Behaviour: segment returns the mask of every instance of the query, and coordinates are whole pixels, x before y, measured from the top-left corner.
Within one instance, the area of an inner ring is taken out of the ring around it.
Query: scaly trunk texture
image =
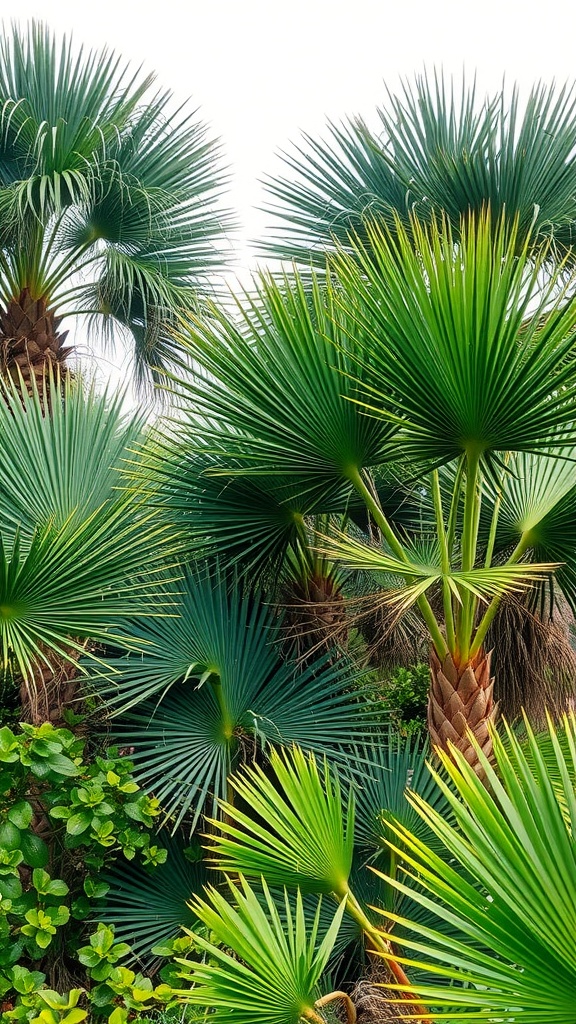
[[[458,666],[449,653],[441,662],[432,648],[430,662],[431,682],[428,709],[428,726],[432,744],[448,752],[450,743],[461,751],[468,762],[481,777],[483,773],[476,751],[470,741],[468,730],[472,733],[484,754],[490,759],[492,751],[492,743],[488,726],[497,719],[497,707],[493,699],[494,680],[490,671],[491,654],[481,651],[468,663]]]
[[[22,291],[17,299],[13,299],[0,315],[0,373],[18,383],[21,374],[26,389],[31,392],[34,380],[40,387],[48,369],[64,371],[66,358],[73,348],[63,346],[68,332],[57,333],[61,321],[47,305],[46,298],[33,299],[28,288]]]

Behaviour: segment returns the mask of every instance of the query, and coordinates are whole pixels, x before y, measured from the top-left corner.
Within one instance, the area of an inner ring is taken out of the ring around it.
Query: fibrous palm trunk
[[[554,606],[554,616],[541,617],[538,611],[532,611],[524,601],[508,599],[502,603],[488,634],[490,645],[494,650],[494,662],[496,670],[495,690],[501,711],[509,721],[519,718],[524,710],[533,726],[545,728],[549,712],[556,721],[574,705],[576,697],[576,652],[570,643],[570,630],[574,620],[571,612],[565,601]]]
[[[77,663],[78,655],[70,648],[67,659],[53,658],[51,664],[38,662],[33,683],[23,679],[20,683],[20,721],[39,726],[44,722],[50,722],[57,728],[68,725],[63,713],[65,709],[77,712],[81,710],[78,696],[81,678]]]
[[[492,744],[489,726],[496,721],[497,707],[493,698],[494,679],[490,670],[491,654],[481,651],[467,663],[458,666],[451,654],[447,654],[441,662],[432,648],[430,665],[431,681],[428,710],[428,726],[432,744],[448,752],[451,744],[463,753],[468,762],[478,774],[482,776],[482,769],[475,746],[471,741],[471,734],[486,757],[491,758]]]
[[[17,298],[12,299],[5,310],[0,313],[0,373],[6,377],[11,377],[18,385],[21,377],[25,388],[29,391],[41,384],[49,370],[64,369],[66,358],[72,349],[64,345],[68,332],[58,333],[61,319],[48,307],[45,297],[34,298],[26,287]]]
[[[286,623],[286,630],[289,640],[294,641],[300,654],[323,653],[331,649],[336,642],[345,643],[347,632],[347,621],[345,601],[339,584],[333,576],[316,573],[303,580],[292,582],[291,586],[284,591],[283,602],[287,608]]]

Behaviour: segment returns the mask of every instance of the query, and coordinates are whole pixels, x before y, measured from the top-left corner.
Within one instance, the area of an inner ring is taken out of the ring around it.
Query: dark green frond
[[[354,237],[360,237],[370,249],[371,239],[366,235],[365,222],[381,221],[393,226],[393,212],[408,227],[411,213],[423,220],[444,213],[457,233],[462,218],[490,206],[495,219],[505,212],[511,223],[518,216],[520,246],[535,227],[534,238],[552,235],[561,250],[573,243],[576,203],[574,190],[576,130],[576,97],[573,88],[536,84],[523,105],[516,87],[485,97],[478,96],[475,82],[458,84],[436,71],[416,76],[413,83],[405,82],[398,95],[389,91],[386,105],[379,110],[382,132],[371,131],[360,119],[347,120],[342,126],[330,125],[331,139],[327,142],[305,137],[302,145],[284,157],[291,176],[266,181],[273,202],[267,207],[282,223],[265,250],[285,259],[322,266],[322,255],[339,244],[347,248]]]
[[[153,958],[152,947],[178,937],[184,928],[198,928],[199,920],[190,907],[190,901],[202,892],[209,880],[205,864],[201,858],[190,859],[186,852],[186,844],[182,837],[173,837],[162,831],[157,838],[157,844],[167,850],[168,855],[166,861],[149,870],[136,861],[117,860],[105,877],[109,887],[104,906],[98,910],[98,919],[114,926],[116,940],[130,945],[135,959],[149,961]]]
[[[149,489],[149,502],[182,534],[191,556],[213,554],[249,574],[251,581],[279,572],[289,551],[306,544],[306,519],[317,514],[361,513],[358,502],[352,502],[349,488],[337,481],[329,488],[323,480],[318,487],[306,477],[294,474],[263,476],[245,476],[243,456],[229,452],[242,452],[242,437],[223,428],[217,432],[210,424],[211,439],[207,443],[203,437],[206,425],[191,418],[174,426],[170,432],[155,434],[142,451],[140,465],[135,471],[135,481]],[[250,456],[251,448],[248,444],[246,454]]]
[[[23,394],[14,386],[4,385],[0,408],[0,529],[5,540],[18,529],[22,540],[30,537],[35,528],[50,522],[61,526],[72,518],[77,521],[86,519],[104,505],[113,506],[119,501],[121,488],[127,485],[125,474],[131,450],[142,433],[143,421],[139,413],[127,415],[122,410],[122,395],[98,394],[94,387],[85,387],[81,381],[62,381],[62,399],[52,399],[50,416],[45,416],[42,396]]]
[[[338,321],[334,294],[316,282],[310,293],[300,279],[285,279],[282,285],[268,276],[258,286],[258,303],[247,301],[239,311],[240,327],[215,309],[212,318],[192,324],[181,341],[203,372],[192,382],[181,385],[196,414],[200,414],[229,430],[227,445],[230,456],[240,457],[248,472],[305,478],[331,488],[346,481],[353,470],[383,462],[392,427],[363,414],[354,403],[358,390],[349,375],[358,371],[358,352],[351,328],[347,334]],[[207,424],[204,436],[209,443],[212,434]],[[234,431],[239,441],[234,448]]]
[[[227,775],[248,753],[292,743],[338,759],[341,746],[370,735],[377,724],[379,705],[369,703],[353,684],[358,674],[345,656],[331,653],[303,665],[291,660],[282,647],[282,625],[268,607],[220,574],[195,572],[164,595],[171,614],[158,621],[135,622],[128,631],[132,644],[139,643],[141,653],[110,662],[114,674],[107,678],[104,691],[109,706],[124,712],[115,730],[119,743],[133,747],[139,780],[153,788],[167,812],[179,821],[190,812],[193,828],[207,806],[214,815],[218,800],[227,796]]]

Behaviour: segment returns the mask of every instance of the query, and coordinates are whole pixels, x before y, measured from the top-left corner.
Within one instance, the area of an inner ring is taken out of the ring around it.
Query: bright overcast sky
[[[135,62],[157,72],[159,85],[173,89],[178,99],[191,98],[224,143],[227,160],[234,174],[230,202],[241,215],[244,239],[262,236],[267,220],[254,209],[263,202],[258,177],[278,169],[277,151],[298,138],[300,131],[319,132],[327,119],[360,113],[370,121],[375,107],[384,99],[383,81],[394,88],[400,78],[436,64],[455,74],[476,72],[484,89],[498,88],[504,74],[509,82],[517,80],[526,91],[536,79],[565,81],[575,78],[576,5],[573,0],[557,0],[548,4],[533,0],[353,0],[162,0],[135,2],[123,0],[0,0],[0,11],[4,20],[42,18],[56,31],[72,32],[77,41],[92,46],[108,45]],[[240,265],[248,263],[248,251],[239,246]]]
[[[361,112],[367,119],[384,96],[383,82],[396,86],[399,77],[436,64],[456,73],[477,71],[483,88],[498,87],[504,75],[528,88],[536,78],[565,80],[575,77],[576,6],[573,0],[546,3],[522,0],[372,0],[161,0],[136,2],[117,0],[0,0],[3,19],[40,17],[57,31],[72,31],[76,39],[93,47],[106,44],[158,74],[159,84],[173,89],[179,99],[190,97],[223,140],[234,175],[232,202],[241,215],[246,237],[261,233],[266,222],[252,211],[263,200],[257,178],[279,167],[274,154],[304,131],[320,131],[326,119]]]

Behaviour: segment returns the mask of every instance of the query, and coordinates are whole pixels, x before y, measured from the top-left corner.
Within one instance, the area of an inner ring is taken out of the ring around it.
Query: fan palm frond
[[[386,877],[393,886],[427,908],[438,907],[472,942],[448,941],[433,928],[420,927],[418,937],[398,939],[408,954],[400,962],[420,966],[422,955],[435,962],[436,984],[414,984],[413,991],[435,1008],[430,1019],[478,1021],[496,1017],[504,1021],[522,1020],[529,1024],[569,1020],[573,1010],[576,958],[572,937],[576,902],[575,785],[576,775],[576,724],[573,717],[565,718],[558,735],[550,723],[547,742],[543,746],[527,724],[525,746],[507,728],[505,741],[494,735],[494,765],[485,762],[488,789],[458,751],[440,757],[454,788],[454,792],[434,773],[457,819],[453,825],[415,793],[410,799],[419,814],[471,879],[471,883],[400,824],[392,827],[404,850],[409,850],[410,877],[406,883]],[[410,921],[389,913],[390,920],[410,926]],[[459,989],[447,984],[450,980],[469,983]]]
[[[353,684],[359,675],[347,658],[332,651],[303,665],[290,658],[282,647],[282,626],[268,606],[227,578],[223,570],[189,572],[185,579],[164,594],[168,614],[160,620],[132,623],[128,635],[141,653],[109,661],[113,674],[95,680],[106,700],[108,709],[123,714],[114,729],[120,743],[132,747],[139,779],[152,787],[169,815],[179,822],[191,811],[193,828],[207,807],[215,814],[218,800],[228,796],[228,774],[241,760],[278,745],[294,743],[337,759],[340,746],[369,737],[377,726],[380,708],[377,702],[370,703]]]
[[[189,965],[189,978],[194,983],[185,1000],[195,1006],[210,1007],[215,1020],[229,1020],[231,1015],[242,1024],[253,1024],[256,1020],[268,1024],[297,1024],[303,1018],[323,1020],[315,1010],[316,1002],[320,997],[318,983],[327,963],[338,932],[344,909],[343,903],[336,911],[330,927],[322,941],[318,941],[318,910],[308,933],[302,898],[299,892],[294,902],[285,893],[285,920],[283,924],[264,881],[263,885],[266,907],[262,906],[258,898],[246,881],[241,880],[239,887],[230,882],[234,906],[215,890],[209,890],[207,900],[196,899],[192,905],[195,912],[219,943],[210,942],[200,935],[195,936],[196,943],[207,955],[203,963]],[[235,955],[225,952],[230,948]]]

